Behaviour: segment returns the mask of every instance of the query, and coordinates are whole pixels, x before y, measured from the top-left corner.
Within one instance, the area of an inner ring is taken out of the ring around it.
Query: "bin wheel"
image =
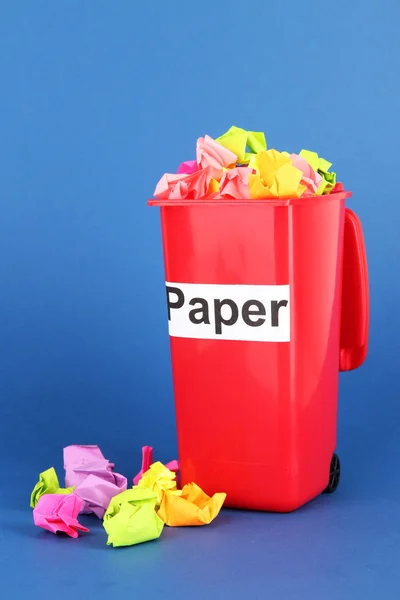
[[[341,472],[340,461],[338,455],[334,454],[331,461],[330,470],[329,483],[327,487],[324,491],[324,493],[331,493],[335,492],[338,487],[340,479],[340,470]]]

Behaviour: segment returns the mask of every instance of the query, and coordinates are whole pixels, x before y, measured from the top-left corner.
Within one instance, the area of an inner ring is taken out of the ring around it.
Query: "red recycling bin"
[[[161,214],[168,313],[181,485],[194,481],[210,495],[218,491],[227,492],[226,506],[282,512],[295,510],[324,491],[333,491],[337,486],[340,464],[335,454],[337,427],[339,371],[354,369],[363,363],[367,352],[369,317],[368,273],[362,230],[358,217],[344,205],[349,192],[340,192],[320,197],[269,200],[150,200],[149,205],[161,207]]]

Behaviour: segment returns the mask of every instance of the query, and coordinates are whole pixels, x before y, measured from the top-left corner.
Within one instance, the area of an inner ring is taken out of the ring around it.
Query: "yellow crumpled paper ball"
[[[170,470],[160,462],[155,462],[150,467],[142,476],[138,483],[138,487],[147,488],[157,493],[157,504],[161,504],[162,497],[165,491],[177,491],[176,474]]]
[[[259,152],[250,159],[249,167],[255,170],[257,173],[249,175],[250,198],[257,199],[287,197],[300,197],[307,188],[300,184],[302,177],[302,172],[293,165],[290,156],[287,152],[279,152],[274,149]]]

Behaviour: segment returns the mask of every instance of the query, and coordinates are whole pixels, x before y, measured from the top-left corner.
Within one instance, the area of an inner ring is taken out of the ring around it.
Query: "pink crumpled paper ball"
[[[220,186],[219,195],[224,198],[239,199],[250,199],[249,179],[249,175],[254,171],[250,168],[242,167],[238,167],[225,171],[221,179]]]
[[[202,137],[197,140],[196,155],[197,163],[201,169],[210,168],[212,169],[212,177],[219,180],[222,175],[222,170],[224,166],[226,168],[236,164],[237,156],[232,152],[211,138],[207,134],[204,138]]]
[[[82,506],[82,500],[73,493],[67,495],[63,494],[47,494],[42,496],[39,500],[33,511],[33,517],[35,525],[53,533],[62,532],[73,538],[77,538],[79,534],[78,531],[88,532],[90,530],[78,522],[77,518]]]
[[[303,175],[300,184],[307,188],[303,195],[312,195],[316,193],[323,178],[320,174],[315,171],[307,161],[303,157],[296,154],[291,154],[290,156],[293,166],[302,172]]]
[[[181,163],[177,171],[177,174],[191,174],[199,170],[199,168],[196,160],[192,160],[190,161],[186,161]]]
[[[154,192],[155,197],[162,199],[181,200],[204,198],[207,196],[210,183],[213,177],[213,169],[209,167],[194,172],[190,174],[164,174],[159,181]]]

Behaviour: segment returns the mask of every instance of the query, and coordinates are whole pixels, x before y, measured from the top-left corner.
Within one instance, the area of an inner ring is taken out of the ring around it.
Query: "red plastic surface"
[[[197,284],[290,285],[290,342],[261,342],[170,337],[179,452],[181,483],[196,482],[210,495],[218,491],[227,492],[226,506],[284,512],[295,510],[322,492],[328,484],[330,463],[335,448],[338,400],[339,344],[351,310],[340,325],[342,259],[346,192],[315,199],[216,202],[192,201],[175,202],[153,200],[148,204],[161,206],[166,281]]]
[[[347,371],[357,368],[364,362],[367,355],[368,347],[369,321],[369,294],[368,273],[366,253],[361,223],[353,211],[346,209],[345,215],[344,238],[344,250],[342,286],[341,326],[340,343],[340,371]]]

